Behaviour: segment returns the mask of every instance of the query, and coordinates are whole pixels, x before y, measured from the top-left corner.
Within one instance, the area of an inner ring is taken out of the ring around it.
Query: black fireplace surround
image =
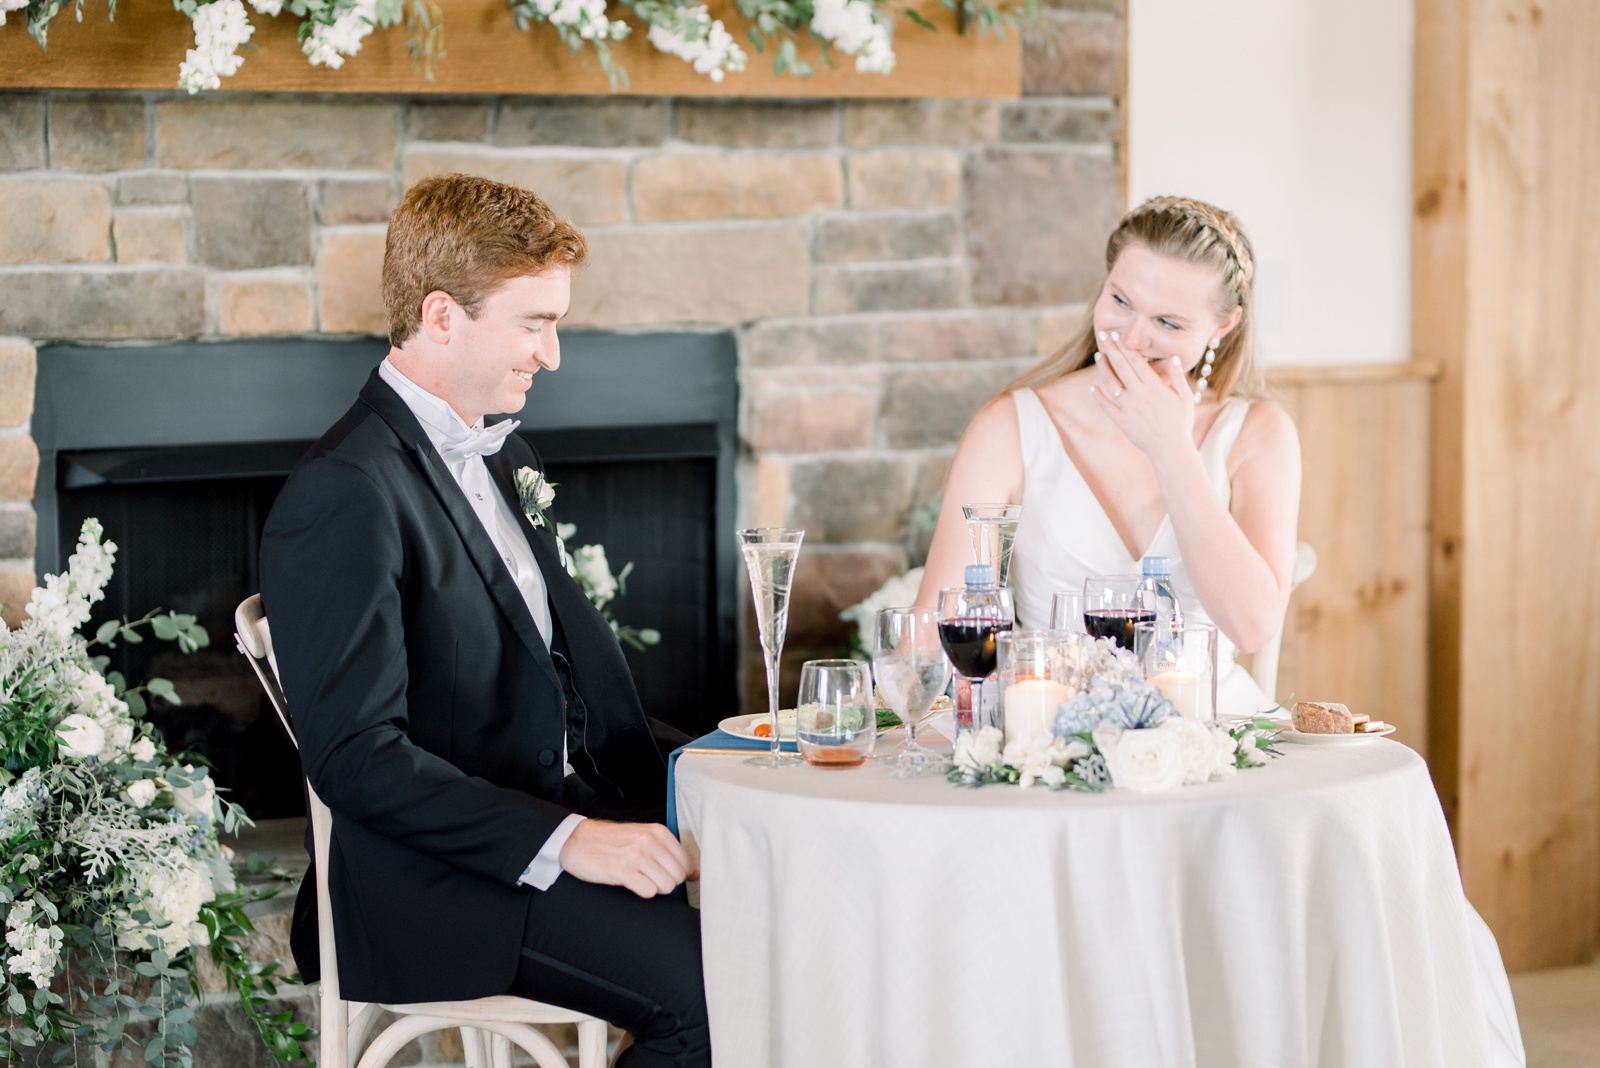
[[[132,347],[42,346],[32,433],[42,454],[36,494],[39,574],[60,570],[86,516],[96,516],[119,547],[116,574],[87,631],[106,618],[137,618],[155,607],[195,613],[212,636],[211,647],[187,657],[165,643],[122,644],[110,652],[113,666],[135,681],[159,674],[173,680],[185,704],[154,703],[150,714],[174,748],[189,748],[214,764],[217,781],[260,818],[302,813],[297,759],[232,642],[232,609],[258,586],[257,552],[264,519],[294,462],[347,409],[388,346],[380,340],[292,339]],[[560,371],[536,375],[518,430],[537,447],[558,490],[551,517],[578,527],[570,546],[603,543],[614,572],[633,562],[625,594],[611,605],[619,622],[662,632],[660,646],[626,653],[647,711],[694,734],[737,711],[734,646],[739,573],[734,536],[737,397],[735,344],[729,333],[620,334],[568,331]]]

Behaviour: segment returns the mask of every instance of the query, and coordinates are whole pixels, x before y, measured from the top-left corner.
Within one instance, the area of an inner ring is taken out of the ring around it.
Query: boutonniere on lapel
[[[538,528],[546,526],[545,512],[553,503],[556,485],[546,479],[543,473],[525,465],[514,472],[514,483],[522,509],[533,527]]]

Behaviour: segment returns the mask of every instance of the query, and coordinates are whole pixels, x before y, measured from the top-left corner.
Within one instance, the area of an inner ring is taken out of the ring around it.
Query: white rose
[[[141,779],[129,784],[126,790],[127,797],[132,804],[139,808],[143,808],[149,805],[154,799],[159,791],[158,783],[149,779]]]
[[[1109,754],[1111,750],[1115,748],[1124,732],[1123,728],[1115,724],[1101,723],[1093,728],[1091,736],[1095,746],[1103,754]]]
[[[1182,785],[1185,778],[1185,767],[1182,749],[1175,734],[1158,728],[1124,730],[1109,750],[1102,748],[1115,787],[1141,791],[1154,791],[1172,789]]]
[[[582,581],[588,585],[592,599],[601,604],[612,599],[618,591],[618,584],[609,566],[603,545],[587,545],[579,548],[572,554],[575,567]]]
[[[1236,752],[1246,766],[1257,766],[1265,764],[1267,757],[1258,749],[1258,737],[1252,732],[1247,732],[1237,741]]]
[[[986,726],[975,731],[967,731],[959,734],[955,742],[954,760],[958,765],[976,771],[1000,762],[1003,733],[1000,729]]]
[[[152,761],[156,755],[156,748],[150,737],[144,736],[133,742],[129,748],[129,755],[136,762],[144,763]]]
[[[196,818],[203,815],[208,818],[215,818],[215,793],[213,784],[208,775],[204,775],[196,784],[189,786],[173,786],[172,790],[176,809],[185,817]],[[186,765],[185,770],[191,772],[195,770],[192,765]]]
[[[86,715],[75,713],[64,718],[57,726],[58,747],[61,754],[67,758],[84,759],[98,756],[104,751],[106,742],[104,730],[96,721]]]
[[[1173,717],[1163,721],[1157,729],[1166,731],[1175,737],[1180,747],[1184,768],[1183,785],[1195,785],[1208,782],[1215,767],[1217,746],[1211,729],[1206,723],[1183,717]]]
[[[134,728],[130,720],[114,719],[102,725],[105,733],[107,749],[110,755],[120,755],[127,752],[132,740]]]
[[[1214,742],[1214,762],[1211,775],[1214,780],[1230,778],[1237,774],[1236,756],[1237,744],[1226,728],[1211,724]]]

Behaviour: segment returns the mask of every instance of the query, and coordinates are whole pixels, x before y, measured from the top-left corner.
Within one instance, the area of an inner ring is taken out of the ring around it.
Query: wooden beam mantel
[[[571,53],[547,24],[519,32],[505,0],[443,0],[445,54],[430,82],[414,68],[406,48],[407,31],[401,26],[376,31],[340,70],[310,66],[295,40],[297,20],[286,14],[273,19],[250,13],[255,30],[239,73],[223,81],[223,91],[334,92],[429,94],[607,94],[614,90],[590,51]],[[731,3],[710,4],[748,55],[748,69],[714,82],[677,57],[655,50],[632,18],[633,34],[613,48],[628,77],[626,92],[656,95],[778,97],[1015,97],[1021,88],[1021,35],[960,34],[954,13],[935,0],[923,0],[915,7],[939,29],[930,32],[901,17],[895,27],[896,69],[889,75],[856,73],[852,58],[836,53],[833,67],[822,61],[808,34],[799,35],[801,56],[816,69],[810,77],[772,74],[772,39],[765,54],[757,53],[746,35],[749,24]],[[0,88],[161,90],[177,88],[178,67],[193,44],[192,24],[166,0],[120,0],[115,21],[107,19],[104,3],[90,2],[80,24],[67,6],[49,26],[49,51],[42,51],[15,14],[0,30]]]

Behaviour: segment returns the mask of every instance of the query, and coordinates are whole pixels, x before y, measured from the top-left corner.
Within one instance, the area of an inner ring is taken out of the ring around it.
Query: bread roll
[[[1327,734],[1350,734],[1355,732],[1354,718],[1346,706],[1337,703],[1307,702],[1301,701],[1294,704],[1290,711],[1295,730],[1304,733]]]

